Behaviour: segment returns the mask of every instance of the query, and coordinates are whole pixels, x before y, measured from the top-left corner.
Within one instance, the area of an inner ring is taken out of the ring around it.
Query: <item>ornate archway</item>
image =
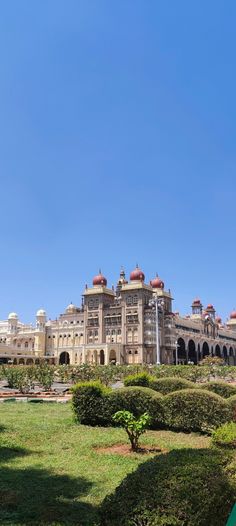
[[[209,351],[209,346],[207,342],[204,342],[203,344],[202,351],[202,355],[203,359],[204,357],[209,355],[210,354]]]
[[[183,338],[179,338],[177,342],[178,348],[178,364],[183,364],[183,365],[187,364],[187,354],[185,344],[185,340],[184,342]]]
[[[69,365],[70,363],[70,357],[68,352],[65,351],[61,353],[59,359],[59,364],[64,365]]]
[[[114,364],[116,364],[116,351],[112,349],[109,354],[109,363]]]
[[[234,365],[234,354],[233,349],[234,348],[230,347],[229,352],[229,365]]]
[[[228,365],[228,358],[227,347],[225,346],[223,346],[223,356],[226,364],[227,363]]]
[[[192,363],[197,364],[197,359],[196,346],[194,341],[192,340],[190,340],[188,344],[188,362],[194,362]]]
[[[105,354],[103,349],[101,350],[100,351],[100,356],[99,354],[100,360],[100,365],[104,365],[105,363]]]

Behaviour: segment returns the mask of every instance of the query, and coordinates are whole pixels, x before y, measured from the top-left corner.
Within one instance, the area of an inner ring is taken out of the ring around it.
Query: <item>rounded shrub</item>
[[[234,421],[236,421],[236,395],[232,395],[234,396],[229,397],[227,400],[228,405],[230,409],[233,422]]]
[[[213,393],[198,389],[188,389],[174,392],[167,395],[162,399],[162,405],[164,413],[164,421],[166,426],[175,430],[192,431],[209,432],[224,423],[230,421],[231,417],[231,412],[228,403],[221,397]]]
[[[206,390],[213,392],[224,398],[228,398],[234,395],[236,395],[236,389],[234,386],[224,382],[220,381],[212,381],[214,382],[203,383],[205,384],[200,384],[200,388]]]
[[[124,379],[124,385],[128,387],[129,386],[136,386],[149,387],[150,381],[152,377],[148,373],[144,372],[143,373],[133,374],[134,375],[129,375],[125,378]]]
[[[152,377],[150,377],[149,387],[153,389],[158,392],[162,393],[164,395],[178,390],[196,388],[196,384],[185,379],[181,378],[177,378],[169,377],[157,379]]]
[[[136,417],[140,417],[144,413],[148,413],[151,418],[151,427],[154,428],[159,427],[163,422],[162,394],[156,393],[151,389],[144,387],[132,386],[134,387],[126,387],[114,390],[110,392],[107,398],[108,400],[108,405],[111,416],[118,411],[126,410],[132,413]]]
[[[236,448],[236,423],[234,422],[230,422],[221,426],[213,432],[212,437],[212,444],[221,447],[232,448],[232,449]]]
[[[106,425],[110,424],[110,413],[107,401],[108,401],[108,395],[111,390],[98,381],[88,381],[79,383],[72,387],[72,405],[76,419],[82,424],[94,426],[99,425]]]
[[[227,518],[235,500],[235,490],[230,481],[225,469],[226,457],[220,451],[205,449],[184,449],[172,451],[168,454],[157,456],[139,466],[137,470],[126,477],[112,495],[106,497],[100,508],[100,526],[209,526],[225,526]]]

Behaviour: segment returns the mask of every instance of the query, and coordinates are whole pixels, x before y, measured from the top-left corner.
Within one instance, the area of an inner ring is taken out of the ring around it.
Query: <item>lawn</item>
[[[0,460],[1,464],[0,485],[0,525],[25,525],[58,526],[66,525],[95,526],[98,517],[97,508],[105,496],[113,491],[126,475],[151,456],[134,454],[128,456],[96,451],[97,447],[105,448],[114,444],[126,443],[126,435],[123,430],[111,428],[95,428],[78,425],[74,422],[70,404],[55,404],[5,403],[0,405]],[[208,447],[209,438],[195,434],[173,433],[169,431],[148,431],[140,443],[161,447],[164,451],[179,448],[191,448]]]

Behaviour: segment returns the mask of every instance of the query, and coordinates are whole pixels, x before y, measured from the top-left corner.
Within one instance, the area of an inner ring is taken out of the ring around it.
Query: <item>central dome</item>
[[[137,265],[135,269],[131,272],[130,277],[130,281],[143,281],[145,280],[145,276],[142,270]]]
[[[230,319],[234,319],[232,320],[236,319],[236,311],[232,311],[230,315]]]
[[[75,305],[71,302],[67,307],[66,309],[66,313],[71,314],[76,313],[77,309]]]
[[[101,273],[101,271],[99,271],[99,274],[94,277],[93,280],[93,286],[105,286],[106,288],[107,284],[107,280]]]

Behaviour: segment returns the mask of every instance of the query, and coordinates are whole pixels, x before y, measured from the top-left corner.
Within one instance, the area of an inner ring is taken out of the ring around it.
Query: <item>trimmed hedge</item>
[[[144,373],[133,374],[135,375],[129,375],[125,378],[124,379],[124,385],[125,387],[132,386],[136,386],[149,387],[150,385],[150,380],[153,378],[148,373],[142,372]]]
[[[144,463],[125,478],[112,495],[106,497],[100,508],[100,526],[209,526],[225,526],[227,518],[234,503],[236,495],[235,488],[230,481],[225,469],[225,465],[227,461],[227,456],[216,450],[202,449],[184,449],[182,450],[174,450],[167,454],[158,456]]]
[[[181,378],[168,377],[162,378],[156,378],[146,373],[139,373],[141,374],[131,375],[127,376],[124,380],[124,385],[128,387],[129,386],[142,386],[149,387],[152,389],[165,395],[166,394],[182,389],[192,388],[196,388],[196,384],[185,379]]]
[[[236,395],[236,390],[235,386],[226,383],[221,381],[213,381],[215,382],[210,382],[202,384],[200,384],[200,389],[202,389],[210,391],[215,393],[224,398],[228,398],[234,395]]]
[[[227,402],[229,407],[231,411],[232,419],[234,421],[236,421],[236,395],[234,395],[227,399]]]
[[[82,424],[94,426],[115,426],[112,417],[118,410],[127,410],[133,413],[136,418],[140,416],[147,411],[152,420],[151,427],[155,427],[163,422],[163,412],[161,403],[162,395],[148,388],[144,387],[131,387],[112,390],[105,387],[98,381],[80,383],[72,388],[73,397],[72,398],[72,405],[77,420]]]
[[[226,400],[214,393],[198,389],[187,389],[185,390],[177,391],[162,398],[162,405],[164,413],[164,421],[166,426],[174,430],[193,431],[208,432],[231,420],[231,410]]]
[[[94,426],[98,425],[105,426],[110,424],[110,411],[107,402],[110,389],[106,387],[98,381],[92,381],[88,382],[77,383],[71,390],[73,394],[72,399],[72,406],[76,419],[82,424]]]
[[[132,386],[134,387],[126,387],[114,390],[107,396],[111,417],[116,411],[123,410],[127,410],[134,414],[135,417],[139,417],[146,412],[151,416],[151,428],[155,428],[163,425],[163,420],[162,395],[146,387]]]
[[[196,388],[196,384],[187,380],[180,378],[167,378],[169,377],[157,379],[151,377],[150,384],[149,382],[149,387],[153,389],[158,392],[160,392],[164,395],[168,394],[175,391],[185,389],[194,389]]]
[[[225,424],[221,426],[213,432],[212,437],[212,444],[221,447],[229,448],[234,449],[236,448],[236,424],[235,422],[231,422]]]

